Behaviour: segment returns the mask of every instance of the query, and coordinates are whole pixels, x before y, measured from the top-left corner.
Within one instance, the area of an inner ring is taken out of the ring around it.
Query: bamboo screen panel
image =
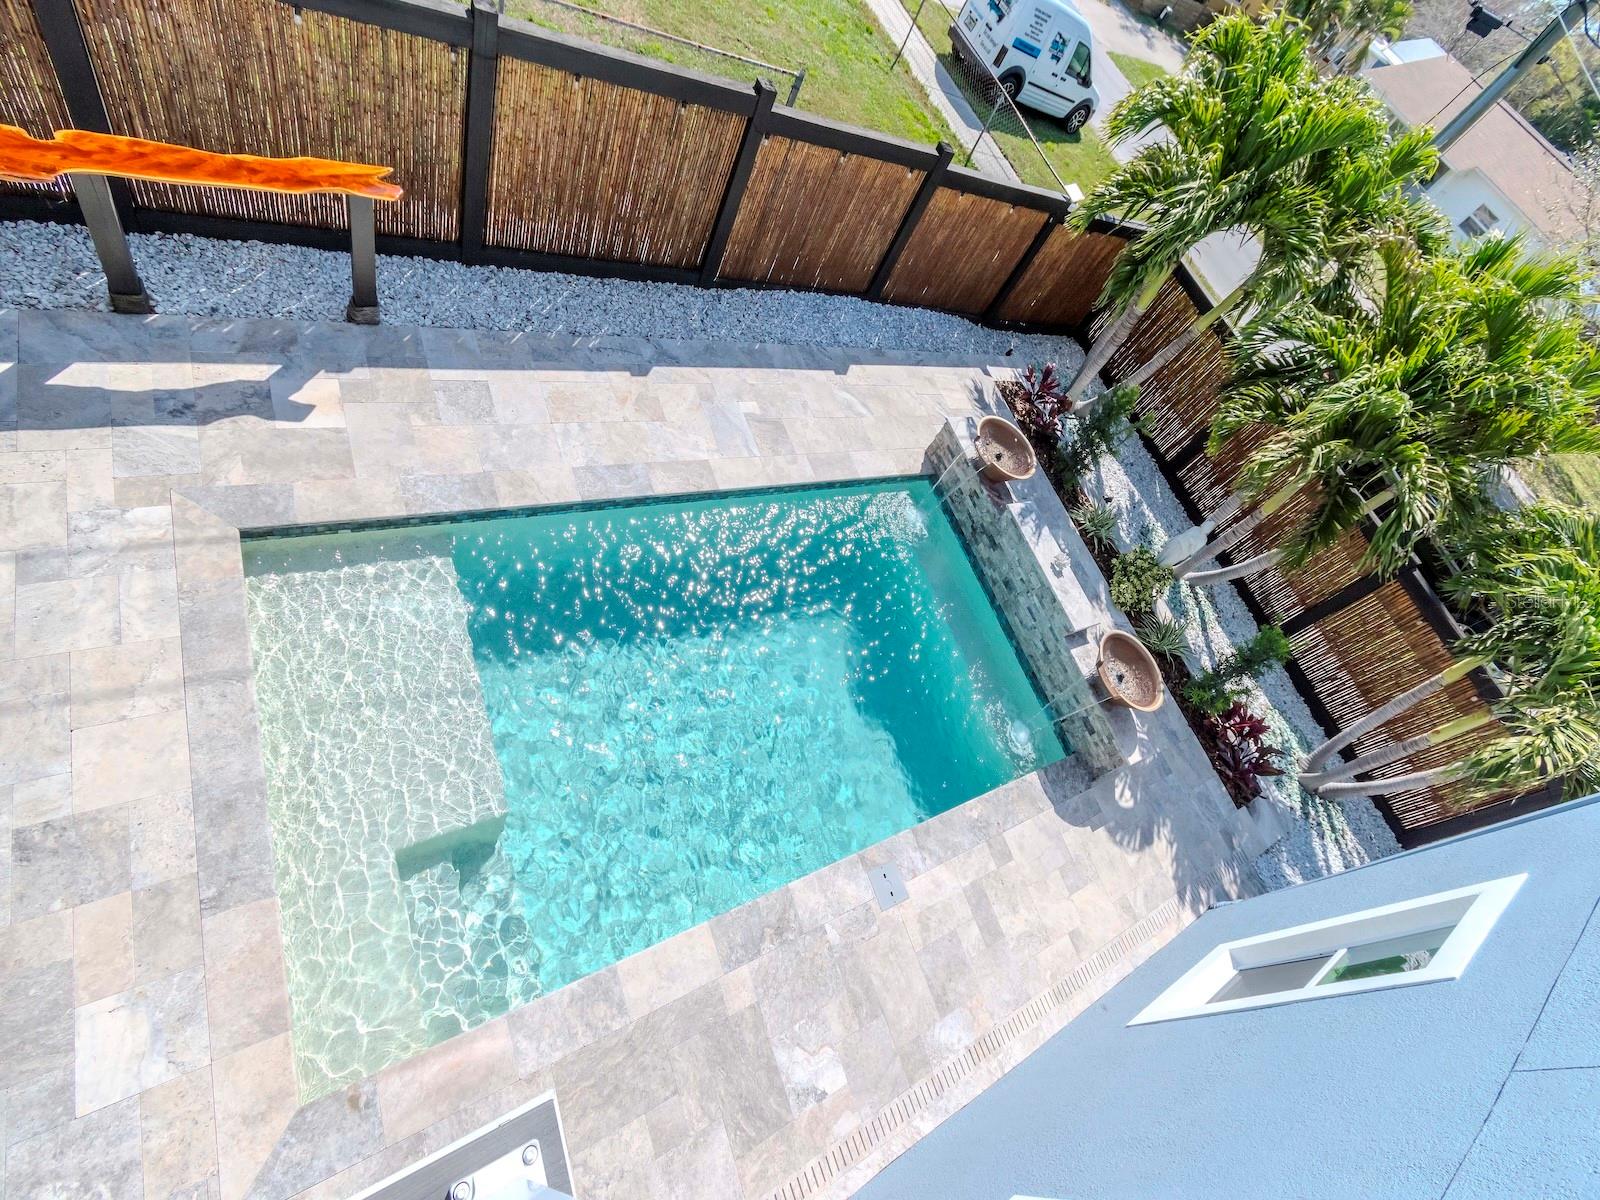
[[[1274,568],[1259,573],[1248,580],[1250,590],[1272,620],[1281,623],[1313,607],[1371,572],[1362,564],[1368,541],[1360,531],[1352,529],[1344,532],[1335,543],[1315,556],[1299,571],[1286,573]],[[1266,546],[1247,537],[1248,553],[1258,552]]]
[[[1282,622],[1311,607],[1367,573],[1362,564],[1367,538],[1358,530],[1347,530],[1334,544],[1316,555],[1306,567],[1288,575],[1272,567],[1250,576],[1246,584],[1273,621]],[[1177,471],[1181,483],[1203,515],[1215,512],[1232,491],[1237,475],[1247,458],[1271,433],[1271,428],[1260,426],[1240,431],[1214,455],[1200,454]],[[1295,498],[1241,540],[1231,553],[1231,560],[1237,562],[1275,547],[1287,530],[1304,515],[1312,502],[1312,493],[1307,492]]]
[[[1236,433],[1212,455],[1203,449],[1177,472],[1184,486],[1202,512],[1209,514],[1217,509],[1234,490],[1238,474],[1250,456],[1270,437],[1272,430],[1266,426],[1253,426]],[[1146,408],[1147,416],[1153,425],[1158,425],[1166,411],[1157,403]],[[1209,422],[1201,431],[1209,432]]]
[[[1306,674],[1329,713],[1340,726],[1348,725],[1449,665],[1451,656],[1400,584],[1389,582],[1367,597],[1291,637],[1295,661]],[[1483,711],[1483,703],[1470,680],[1461,680],[1423,701],[1355,743],[1353,752],[1363,755],[1461,716]],[[1383,802],[1407,828],[1432,823],[1475,806],[1456,786],[1400,794]],[[1455,745],[1436,748],[1376,774],[1391,776],[1447,762]],[[1491,736],[1492,728],[1476,736]]]
[[[489,245],[607,260],[693,268],[701,263],[745,125],[743,117],[509,58],[500,59],[486,237]]]
[[[1220,390],[1229,376],[1228,354],[1221,338],[1214,328],[1203,333],[1142,387],[1140,408],[1148,416],[1150,437],[1170,457],[1196,436],[1208,433],[1218,407]],[[1178,280],[1170,279],[1107,365],[1107,376],[1114,380],[1127,377],[1191,324],[1199,314]],[[1108,323],[1104,315],[1096,321],[1096,336]]]
[[[886,252],[924,176],[922,172],[870,158],[771,135],[762,142],[725,254],[720,274],[729,278],[843,292],[864,292]]]
[[[985,311],[1017,265],[1047,218],[1044,212],[946,188],[938,188],[915,229],[883,292],[887,300],[973,314]]]
[[[0,122],[18,126],[33,136],[47,138],[56,130],[71,127],[71,121],[47,51],[29,0],[0,0]],[[0,182],[0,191],[59,192],[65,185]]]
[[[997,314],[1002,320],[1072,327],[1080,326],[1089,317],[1115,261],[1127,242],[1122,236],[1100,233],[1075,233],[1059,226],[1048,238]]]
[[[400,202],[376,204],[377,229],[384,233],[448,241],[457,238],[467,53],[452,54],[447,45],[306,9],[297,21],[293,8],[276,0],[76,0],[112,127],[117,133],[189,145],[212,151],[282,156],[310,155],[393,166],[393,178],[407,193]],[[130,185],[137,202],[150,208],[239,219],[339,228],[347,225],[344,199],[335,195],[295,196],[241,189],[183,187],[135,181]]]

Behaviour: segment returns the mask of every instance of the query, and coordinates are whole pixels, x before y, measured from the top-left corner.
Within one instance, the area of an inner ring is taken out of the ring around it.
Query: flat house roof
[[[1446,165],[1456,171],[1478,170],[1516,206],[1530,222],[1550,239],[1559,242],[1583,235],[1581,215],[1590,200],[1584,186],[1572,170],[1564,154],[1540,135],[1521,115],[1502,101],[1485,113],[1444,155]],[[1363,75],[1396,115],[1409,126],[1429,125],[1439,130],[1482,89],[1465,66],[1451,57],[1442,56],[1368,69]]]

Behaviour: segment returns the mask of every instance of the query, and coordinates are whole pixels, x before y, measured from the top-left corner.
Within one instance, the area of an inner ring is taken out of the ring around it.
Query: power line
[[[1419,124],[1432,125],[1435,120],[1450,107],[1485,75],[1496,70],[1522,52],[1520,47],[1471,78],[1468,83],[1464,85],[1446,101],[1428,118]]]

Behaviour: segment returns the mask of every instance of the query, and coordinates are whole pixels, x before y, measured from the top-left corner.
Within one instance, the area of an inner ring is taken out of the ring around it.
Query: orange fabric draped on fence
[[[0,178],[26,182],[46,182],[64,173],[77,171],[158,182],[245,188],[295,194],[340,193],[394,202],[403,195],[401,187],[384,179],[393,168],[309,157],[273,158],[244,154],[215,153],[167,143],[80,130],[59,130],[51,140],[35,139],[18,127],[0,124]]]

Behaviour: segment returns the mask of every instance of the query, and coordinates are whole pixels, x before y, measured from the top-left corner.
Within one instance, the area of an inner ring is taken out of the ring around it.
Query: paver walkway
[[[970,416],[984,378],[982,364],[922,356],[271,322],[0,311],[0,1129],[6,1197],[346,1197],[548,1088],[556,1089],[583,1198],[838,1195],[1028,1051],[1214,898],[1250,886],[1234,865],[1262,848],[1249,816],[1231,807],[1173,706],[1137,727],[1135,762],[1090,784],[1077,762],[1018,781],[420,1055],[307,1104],[298,1093],[243,598],[238,528],[915,472],[946,415]],[[867,870],[888,861],[905,873],[910,899],[884,912],[872,900]]]

